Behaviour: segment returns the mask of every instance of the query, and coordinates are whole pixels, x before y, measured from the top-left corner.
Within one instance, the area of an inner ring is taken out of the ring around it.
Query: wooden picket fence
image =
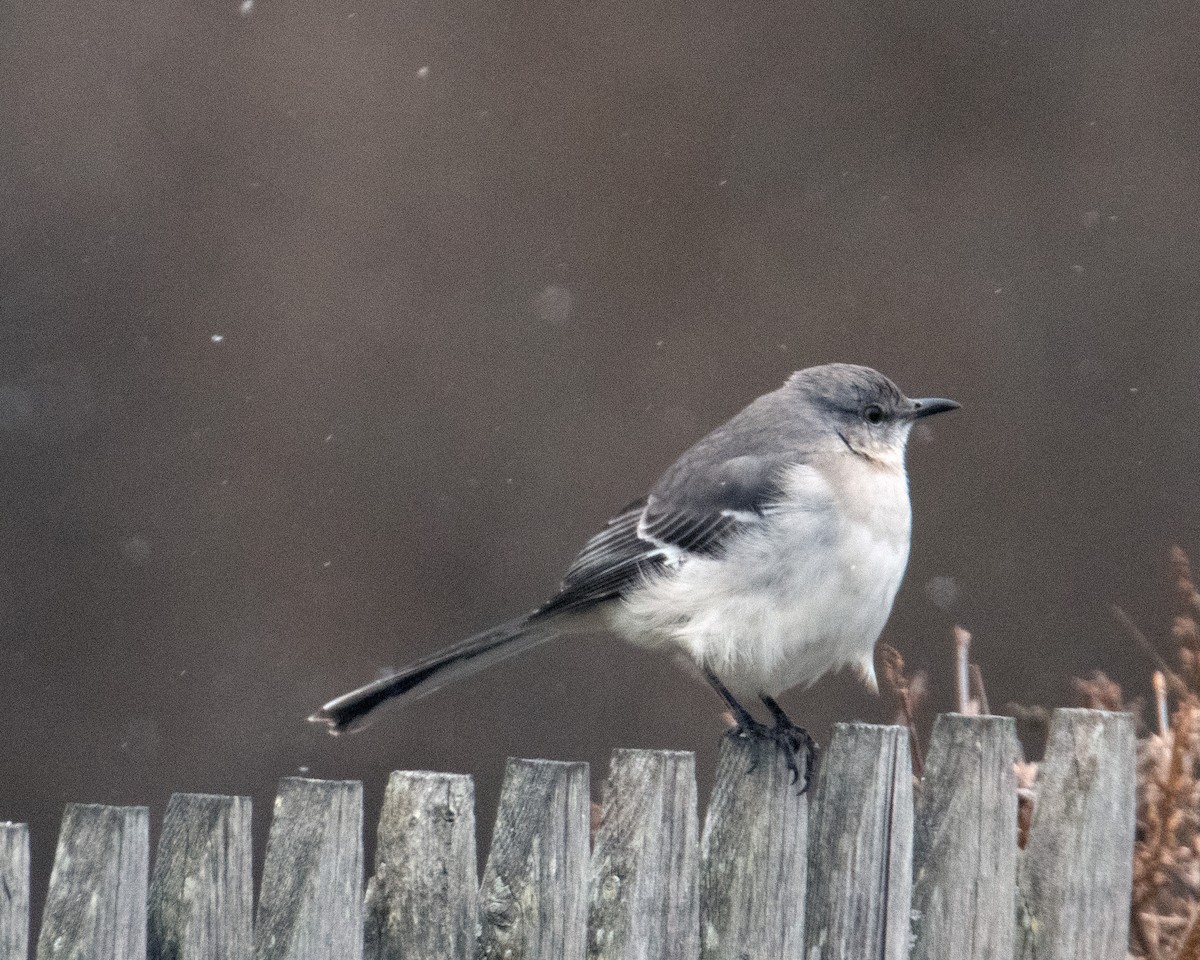
[[[388,780],[372,876],[363,892],[362,786],[356,782],[285,779],[276,798],[257,908],[253,913],[249,799],[177,793],[168,804],[152,872],[146,808],[70,805],[65,812],[36,952],[37,960],[598,960],[977,960],[1125,960],[1135,813],[1135,738],[1130,716],[1083,710],[1055,712],[1025,850],[1017,849],[1016,735],[1010,718],[939,716],[915,802],[907,735],[901,727],[838,725],[810,795],[800,795],[777,752],[768,746],[726,739],[702,832],[691,753],[616,750],[593,837],[587,764],[510,760],[482,882],[478,882],[473,782],[469,776],[399,771]],[[26,960],[29,943],[29,852],[27,827],[0,827],[0,960]]]

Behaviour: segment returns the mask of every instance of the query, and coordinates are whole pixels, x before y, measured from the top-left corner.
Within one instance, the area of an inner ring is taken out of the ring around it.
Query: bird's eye
[[[864,419],[869,423],[874,424],[878,424],[882,422],[884,418],[884,411],[878,404],[872,404],[865,407],[863,414]]]

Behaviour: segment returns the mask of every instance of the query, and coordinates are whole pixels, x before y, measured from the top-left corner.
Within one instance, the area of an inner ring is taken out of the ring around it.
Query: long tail
[[[330,701],[309,717],[309,722],[325,724],[333,735],[363,729],[367,724],[367,715],[385,701],[400,698],[405,702],[415,701],[435,691],[447,683],[470,676],[500,661],[518,654],[554,637],[558,632],[551,624],[552,618],[541,619],[531,614],[479,633],[456,645],[440,651],[389,676],[382,678]]]

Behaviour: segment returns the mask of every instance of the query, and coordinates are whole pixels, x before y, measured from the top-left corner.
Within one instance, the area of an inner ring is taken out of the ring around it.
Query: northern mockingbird
[[[793,775],[798,776],[796,753],[803,747],[811,767],[812,739],[788,718],[774,698],[791,687],[810,685],[826,673],[849,665],[874,689],[873,648],[888,617],[909,557],[911,518],[904,450],[915,420],[959,407],[946,398],[909,399],[884,375],[863,366],[832,364],[801,370],[695,444],[664,473],[648,495],[631,503],[588,542],[566,573],[559,591],[535,611],[479,634],[329,702],[309,718],[336,734],[360,727],[368,714],[387,699],[413,700],[554,637],[604,627],[642,646],[674,648],[693,660],[733,713],[739,735],[774,739],[785,752]],[[757,721],[740,701],[757,696],[775,719],[771,727]]]

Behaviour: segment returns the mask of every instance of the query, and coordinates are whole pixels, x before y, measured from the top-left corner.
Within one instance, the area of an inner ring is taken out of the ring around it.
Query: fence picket
[[[363,947],[363,894],[362,787],[359,782],[287,778],[281,781],[269,835],[254,934],[254,960],[361,960]]]
[[[726,737],[721,746],[714,789],[709,805],[702,840],[701,904],[703,960],[769,960],[802,955],[806,885],[809,795],[793,784],[783,754],[771,743]]]
[[[468,776],[423,772],[393,772],[389,778],[378,830],[375,873],[367,885],[364,960],[474,960],[478,919],[478,896],[473,779]]]
[[[1028,839],[1018,866],[1018,959],[1023,960],[1123,960],[1126,956],[1132,880],[1132,850],[1135,830],[1136,784],[1134,769],[1136,747],[1132,715],[1089,710],[1061,709],[1054,711],[1045,755],[1035,784],[1036,798]]]
[[[586,946],[588,853],[589,847],[589,771],[586,763],[510,759],[506,771],[491,847],[481,889],[480,960],[583,960]]]
[[[176,793],[168,801],[150,884],[148,916],[148,960],[249,960],[252,944],[253,880],[251,862],[251,802],[249,798]]]
[[[148,810],[144,807],[120,807],[69,803],[64,813],[37,948],[37,960],[144,960],[146,953],[146,913],[149,857]]]
[[[938,716],[933,731],[914,824],[913,960],[988,960],[1013,956],[1017,835],[1017,803],[1014,764],[1019,755],[1014,721],[1009,717],[976,717],[953,714]]]
[[[590,897],[588,956],[591,960],[640,960],[645,957],[666,960],[696,960],[699,952],[697,801],[694,754],[643,750],[618,750],[613,753],[610,774],[605,786],[602,819],[593,843]]]
[[[820,770],[809,825],[809,849],[805,920],[805,960],[906,960],[910,927],[912,844],[912,774],[907,731],[903,728],[855,724],[837,724]]]
[[[30,913],[30,863],[29,830],[26,824],[0,823],[0,960],[27,960],[28,952]]]

